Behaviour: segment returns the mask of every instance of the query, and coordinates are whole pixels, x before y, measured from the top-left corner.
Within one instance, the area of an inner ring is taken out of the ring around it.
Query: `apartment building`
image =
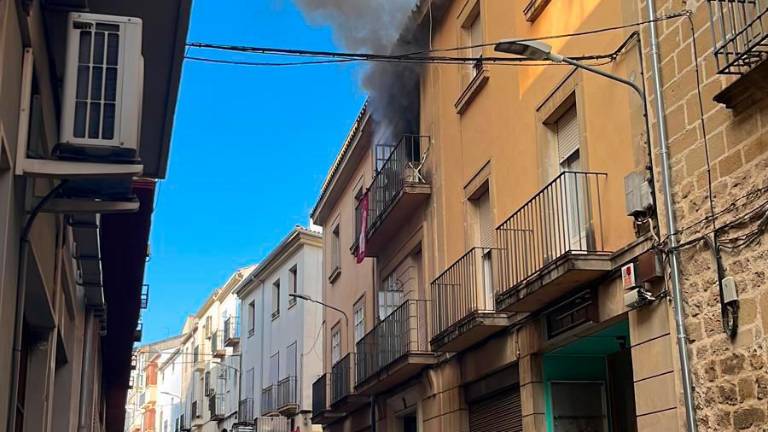
[[[241,339],[242,371],[239,427],[247,430],[285,432],[301,431],[306,432],[320,429],[313,425],[310,416],[312,404],[312,383],[321,374],[323,358],[323,310],[312,300],[319,301],[322,297],[321,266],[322,258],[321,235],[311,230],[296,226],[259,265],[235,293],[240,298],[242,330]]]
[[[214,291],[196,313],[188,318],[185,324],[183,333],[187,336],[182,344],[180,355],[182,359],[181,392],[183,412],[178,421],[180,430],[194,432],[216,432],[231,431],[238,420],[239,385],[241,366],[241,357],[239,343],[239,334],[236,326],[239,312],[239,301],[235,293],[255,268],[251,266],[236,271],[223,286]]]
[[[180,345],[174,349],[165,351],[163,359],[158,365],[158,377],[157,394],[155,431],[160,432],[176,432],[180,429],[179,420],[183,412],[183,408],[181,396],[182,392],[181,382],[183,366],[183,359],[181,355],[181,348]]]
[[[175,336],[164,340],[140,346],[134,351],[132,362],[131,386],[127,395],[125,432],[160,432],[164,430],[158,427],[163,424],[158,417],[164,407],[164,391],[160,377],[162,365],[170,359],[180,346],[183,336]]]
[[[763,187],[764,116],[762,34],[758,29],[768,12],[758,6],[713,2],[516,1],[448,0],[421,2],[403,39],[427,40],[433,49],[467,46],[463,55],[481,59],[470,65],[429,64],[420,69],[419,95],[402,94],[403,103],[419,105],[418,130],[402,130],[403,136],[392,136],[392,126],[364,109],[330,171],[312,216],[324,230],[324,301],[353,318],[348,326],[340,313],[326,308],[326,357],[323,375],[315,382],[313,419],[330,430],[449,431],[686,430],[690,417],[703,429],[756,430],[764,423],[765,360],[760,223],[764,202],[756,199]],[[654,111],[656,76],[660,77],[671,156],[672,205],[681,227],[694,226],[682,235],[683,307],[675,307],[675,277],[666,272],[676,245],[670,241],[664,185],[665,151]],[[493,47],[504,39],[531,39],[572,34],[546,40],[555,54],[570,56],[611,76],[601,76],[586,68],[563,64],[500,64],[487,58],[527,53],[510,43]],[[661,73],[653,73],[653,41],[648,24],[597,32],[593,30],[641,22],[659,16]],[[724,239],[716,260],[700,236],[736,206],[745,218],[727,217],[717,231]],[[695,64],[700,64],[708,152],[699,120]],[[699,48],[694,56],[688,20],[690,14]],[[711,173],[714,211],[707,204]],[[687,389],[694,391],[694,407],[686,404]],[[740,295],[743,314],[734,313]],[[693,353],[690,365],[679,353]],[[736,245],[751,250],[732,253]],[[685,326],[676,316],[682,310]]]
[[[164,179],[191,1],[171,0],[161,4],[118,0],[32,0],[23,2],[0,0],[0,215],[0,338],[7,344],[0,356],[0,422],[5,431],[117,431],[123,428],[133,346],[137,333],[156,179]]]

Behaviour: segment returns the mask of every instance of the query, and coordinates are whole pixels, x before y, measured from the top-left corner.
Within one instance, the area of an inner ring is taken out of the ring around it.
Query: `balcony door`
[[[493,275],[492,270],[492,249],[494,245],[494,231],[493,217],[490,196],[487,182],[486,182],[484,191],[474,194],[477,196],[470,200],[474,211],[474,219],[473,224],[475,228],[473,235],[475,239],[472,246],[478,246],[482,248],[482,258],[480,264],[481,268],[476,270],[478,279],[477,283],[479,288],[477,293],[478,299],[477,305],[471,306],[481,310],[494,310]]]
[[[561,252],[572,251],[582,251],[587,250],[588,229],[587,208],[587,192],[586,187],[587,183],[582,175],[578,174],[582,169],[582,164],[580,152],[580,133],[576,105],[572,105],[556,122],[557,147],[560,172],[563,176],[563,190],[565,198],[565,202],[561,211],[565,211],[566,244],[564,244]]]

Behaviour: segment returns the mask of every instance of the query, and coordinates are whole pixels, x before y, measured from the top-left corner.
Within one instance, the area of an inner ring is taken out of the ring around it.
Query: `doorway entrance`
[[[597,333],[584,337],[543,356],[543,374],[545,389],[547,432],[637,432],[636,422],[634,388],[628,321],[623,321]]]

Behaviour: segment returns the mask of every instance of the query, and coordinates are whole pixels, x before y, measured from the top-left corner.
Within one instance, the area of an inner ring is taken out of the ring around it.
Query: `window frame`
[[[272,311],[271,316],[273,320],[277,319],[280,315],[280,307],[281,285],[281,279],[279,278],[272,283]]]
[[[290,294],[298,294],[298,264],[294,264],[289,270],[289,286],[288,307],[289,309],[296,305],[297,301],[295,297],[290,296]]]
[[[341,326],[339,322],[332,327],[331,332],[331,364],[334,365],[341,359],[341,350],[342,352],[341,343]]]
[[[330,263],[331,265],[329,276],[329,280],[332,284],[337,279],[341,271],[341,223],[337,221],[331,232],[331,251],[330,249],[331,259]]]
[[[249,321],[248,326],[248,337],[253,336],[255,332],[255,326],[256,316],[255,309],[256,311],[255,304],[255,300],[253,300],[248,303],[248,317]]]
[[[366,334],[365,309],[365,297],[363,296],[354,303],[353,309],[353,321],[354,339],[355,343],[359,342]],[[358,322],[358,311],[360,314],[360,319]]]

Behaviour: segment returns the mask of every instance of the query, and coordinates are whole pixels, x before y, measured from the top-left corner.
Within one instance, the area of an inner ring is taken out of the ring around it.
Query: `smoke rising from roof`
[[[294,0],[310,22],[319,25],[330,25],[334,30],[335,37],[346,51],[398,54],[422,50],[424,45],[412,39],[406,41],[401,38],[406,28],[414,25],[413,12],[418,4],[417,0]],[[405,133],[418,133],[419,91],[420,66],[415,64],[391,63],[369,63],[362,79],[362,85],[369,93],[369,107],[377,125],[375,135],[376,144],[394,144],[398,136]]]

